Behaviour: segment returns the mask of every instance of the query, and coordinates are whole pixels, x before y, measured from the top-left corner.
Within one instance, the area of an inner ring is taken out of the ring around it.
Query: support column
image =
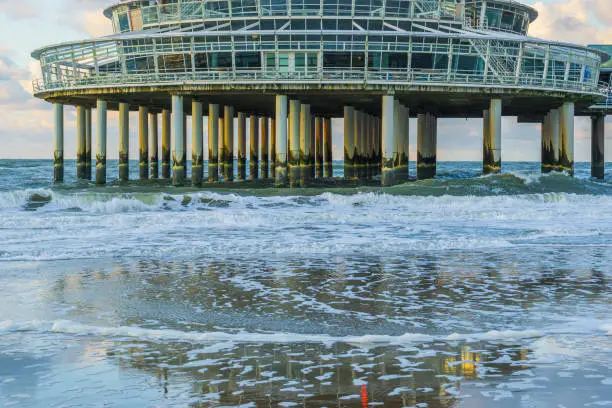
[[[299,100],[290,100],[289,107],[289,138],[288,165],[290,186],[296,186],[300,181],[300,118],[301,104]]]
[[[251,115],[249,120],[250,128],[250,154],[249,158],[250,180],[254,180],[258,179],[259,171],[259,118],[255,115]]]
[[[420,180],[434,178],[436,174],[437,154],[437,118],[433,115],[428,113],[418,115],[418,138],[417,142],[418,146],[417,157],[417,178]]]
[[[215,104],[209,104],[208,129],[208,148],[209,152],[208,167],[209,182],[217,182],[219,178],[219,105]]]
[[[351,179],[355,178],[355,126],[355,108],[346,105],[344,108],[344,176],[345,180]]]
[[[396,180],[395,168],[397,160],[397,135],[396,126],[397,104],[393,95],[384,95],[382,98],[382,158],[382,176],[381,181],[383,186],[395,184]]]
[[[159,158],[158,154],[159,148],[158,118],[157,113],[150,112],[148,118],[149,122],[150,144],[149,148],[150,156],[150,169],[151,179],[159,179]]]
[[[201,186],[204,174],[204,149],[203,145],[204,143],[203,139],[204,135],[203,126],[203,106],[201,102],[194,99],[192,102],[192,186]]]
[[[375,121],[375,125],[376,135],[375,133],[376,141],[376,151],[375,162],[376,174],[377,176],[381,175],[382,171],[382,155],[381,124],[381,118],[376,116]]]
[[[92,112],[91,108],[86,108],[85,112],[86,116],[85,124],[86,128],[86,148],[85,152],[86,160],[85,166],[86,170],[86,179],[90,181],[92,178]]]
[[[129,105],[126,103],[120,103],[119,106],[119,181],[129,181]]]
[[[76,114],[77,136],[77,180],[83,180],[87,179],[86,168],[86,108],[82,106],[76,106]]]
[[[315,145],[316,143],[315,152],[315,160],[316,174],[316,178],[323,178],[324,174],[324,153],[323,148],[324,140],[323,132],[324,134],[324,123],[325,119],[321,117],[315,117]]]
[[[559,160],[559,169],[569,173],[572,177],[574,174],[574,112],[575,108],[573,102],[565,102],[560,109],[560,127],[559,138],[560,136],[559,145],[560,149]]]
[[[149,111],[148,108],[140,106],[139,109],[139,171],[141,180],[148,180],[149,176],[149,164],[148,160],[149,152],[149,139],[148,116]]]
[[[55,103],[53,104],[54,110],[54,136],[55,141],[54,154],[54,183],[62,183],[64,180],[64,104]]]
[[[333,178],[333,156],[332,125],[331,118],[323,118],[323,155],[324,177],[329,178]]]
[[[542,128],[542,172],[546,173],[558,170],[560,149],[559,146],[559,109],[553,109],[545,116]]]
[[[356,172],[357,178],[361,180],[365,179],[365,165],[366,167],[365,158],[365,145],[366,121],[365,114],[360,111],[355,111],[355,139],[356,149],[355,158]]]
[[[96,162],[96,174],[95,183],[98,185],[102,185],[106,184],[107,178],[106,162],[107,160],[107,101],[98,100],[96,109],[97,115],[97,132],[96,137],[97,141]]]
[[[171,111],[167,109],[162,110],[162,175],[162,179],[170,179],[171,175]]]
[[[276,121],[274,118],[270,118],[270,125],[269,127],[270,131],[270,135],[269,139],[270,143],[270,179],[275,180],[276,178]]]
[[[224,178],[225,171],[224,166],[225,159],[224,154],[225,154],[224,145],[225,142],[224,137],[224,120],[222,116],[223,114],[223,110],[220,106],[220,116],[218,122],[218,133],[219,147],[218,151],[219,163],[219,177]]]
[[[310,109],[310,150],[311,161],[310,170],[310,176],[309,174],[310,179],[315,179],[316,177],[316,122],[315,118],[312,114],[312,109]]]
[[[307,186],[311,179],[313,168],[311,146],[312,142],[311,138],[312,136],[311,123],[312,125],[310,106],[309,104],[302,104],[300,108],[300,122],[299,145],[299,153],[300,185],[303,187]]]
[[[288,98],[284,95],[276,95],[276,99],[275,103],[276,107],[276,116],[275,120],[276,132],[276,140],[275,144],[276,160],[275,179],[277,185],[285,185],[288,180],[287,165],[288,167],[288,140],[287,136],[288,132],[288,125],[287,121],[288,117]]]
[[[604,179],[605,173],[605,148],[604,150],[605,142],[605,114],[599,114],[591,117],[592,128],[591,137],[591,174],[593,178]]]
[[[178,186],[184,185],[186,181],[186,153],[184,141],[185,130],[184,101],[183,96],[179,95],[172,95],[172,124],[171,129],[173,153],[172,152],[173,174],[173,185]]]
[[[260,179],[268,179],[269,175],[270,162],[269,147],[269,143],[268,118],[263,116],[260,120],[260,137],[261,141],[260,145],[261,151],[261,172]]]
[[[399,180],[402,181],[406,181],[409,176],[409,108],[402,105],[400,105],[400,139],[398,142],[399,155],[398,153],[398,171],[400,175]]]
[[[237,112],[237,125],[238,149],[237,156],[238,154],[237,162],[238,170],[237,179],[241,181],[246,180],[246,128],[246,115],[242,112]]]
[[[490,106],[488,111],[483,112],[484,129],[483,140],[483,174],[497,174],[501,172],[501,131],[502,109],[502,103],[501,99],[491,99]]]
[[[224,171],[224,182],[232,182],[234,179],[234,108],[230,106],[224,106],[224,129],[223,133],[224,137],[224,161],[223,165]]]

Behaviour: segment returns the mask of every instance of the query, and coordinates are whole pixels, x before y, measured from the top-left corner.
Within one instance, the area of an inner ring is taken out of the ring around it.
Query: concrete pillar
[[[219,105],[215,104],[209,104],[208,129],[208,147],[209,155],[208,168],[209,182],[217,182],[219,178]]]
[[[161,179],[170,179],[171,175],[171,111],[165,108],[162,112],[162,174]]]
[[[288,117],[288,98],[284,95],[276,95],[275,106],[276,104],[275,132],[276,140],[274,149],[276,153],[276,160],[275,179],[277,185],[285,185],[288,180],[287,165],[288,167],[288,125],[287,121]]]
[[[299,140],[300,144],[299,149],[300,183],[302,187],[306,186],[310,182],[314,165],[313,161],[314,157],[311,151],[312,139],[312,131],[311,110],[309,104],[302,104],[300,108],[300,127]]]
[[[172,123],[171,129],[173,153],[172,152],[173,174],[173,184],[176,186],[181,186],[185,184],[186,180],[186,153],[184,139],[185,130],[184,99],[182,95],[172,95]]]
[[[316,174],[316,178],[323,178],[324,174],[324,150],[323,146],[324,142],[324,123],[325,119],[321,117],[316,117],[315,120],[315,160]]]
[[[120,103],[119,106],[119,181],[129,181],[129,104],[125,103]]]
[[[55,103],[53,104],[54,110],[54,139],[55,143],[54,150],[54,183],[62,183],[64,180],[64,104]]]
[[[375,136],[376,140],[376,146],[375,167],[377,176],[381,174],[382,170],[382,151],[381,144],[382,146],[381,133],[381,118],[376,116],[375,121],[375,128],[376,132]]]
[[[346,106],[344,108],[344,179],[355,179],[355,119],[354,121],[355,113],[354,107]]]
[[[270,125],[269,124],[270,134],[269,139],[270,143],[270,174],[269,178],[275,181],[276,177],[276,121],[273,117],[269,119]]]
[[[246,115],[242,112],[237,112],[237,137],[238,141],[237,162],[237,178],[240,182],[246,180],[246,138]]]
[[[605,139],[605,114],[599,114],[591,117],[592,128],[591,137],[591,174],[593,178],[604,179],[605,173],[605,157],[604,153]]]
[[[141,180],[148,180],[149,176],[149,164],[148,160],[149,154],[149,139],[148,116],[149,112],[148,108],[140,106],[139,109],[139,172]]]
[[[332,122],[331,118],[323,118],[323,157],[324,173],[324,177],[329,178],[333,178],[333,151],[332,128]]]
[[[219,147],[218,151],[219,163],[219,172],[220,178],[224,177],[224,147],[224,125],[223,110],[220,106],[220,116],[218,122],[218,133]]]
[[[372,172],[372,166],[371,149],[373,137],[372,130],[372,116],[366,113],[364,116],[364,148],[363,152],[364,164],[364,179],[371,179],[373,175]]]
[[[87,108],[85,111],[86,118],[85,122],[86,130],[86,147],[85,151],[86,161],[85,165],[86,171],[86,179],[91,181],[92,177],[92,112],[91,108]]]
[[[202,102],[194,99],[192,102],[192,186],[201,186],[204,174],[204,147],[203,112],[203,107]]]
[[[398,156],[398,171],[400,175],[400,181],[406,181],[409,176],[409,108],[404,106],[400,105],[400,130],[401,128],[400,139],[398,143],[398,147],[399,151]]]
[[[418,146],[417,157],[417,177],[419,180],[432,178],[436,176],[437,153],[437,118],[433,115],[428,113],[418,115],[418,138],[417,142]]]
[[[259,118],[255,115],[251,115],[249,120],[250,130],[250,154],[249,158],[250,180],[254,180],[258,179],[259,171]]]
[[[398,111],[396,102],[393,95],[384,95],[382,98],[382,148],[382,177],[381,181],[383,186],[388,185],[396,184],[396,173],[395,169],[397,162],[397,138],[398,134],[396,130],[396,116]]]
[[[288,137],[289,141],[288,158],[289,181],[291,186],[295,186],[300,180],[300,124],[301,104],[299,100],[290,100],[289,105],[289,133]]]
[[[366,159],[365,155],[366,135],[366,114],[360,111],[356,111],[355,115],[356,121],[355,129],[356,137],[356,152],[355,157],[356,169],[357,177],[361,180],[366,179]]]
[[[76,106],[76,115],[77,137],[77,180],[83,180],[87,179],[86,168],[86,108],[82,106]]]
[[[491,99],[490,106],[488,111],[483,112],[483,134],[483,174],[496,174],[501,172],[501,131],[502,109],[502,103],[501,99]]]
[[[316,176],[316,120],[314,115],[312,115],[312,110],[311,108],[310,133],[310,154],[311,158],[310,173],[310,178],[315,180]]]
[[[261,170],[260,179],[268,179],[269,175],[270,162],[269,147],[270,147],[269,140],[269,122],[267,117],[262,117],[260,120],[260,146],[261,152],[260,156],[261,164]]]
[[[565,102],[560,109],[560,118],[559,145],[560,149],[559,160],[559,168],[560,170],[568,173],[573,176],[574,172],[574,112],[575,108],[573,102]]]
[[[542,140],[541,147],[542,151],[541,162],[542,160],[541,168],[543,173],[546,173],[557,170],[559,162],[559,109],[552,109],[545,117],[542,126]]]
[[[224,182],[232,182],[234,179],[234,114],[234,108],[230,106],[224,106],[224,116],[223,120],[224,126],[223,137],[224,135],[223,151],[225,152],[223,165],[224,173]]]
[[[102,185],[106,184],[107,178],[106,162],[107,160],[107,101],[98,100],[96,109],[97,115],[97,127],[96,138],[97,142],[96,157],[96,172],[95,183],[98,185]]]
[[[159,179],[159,158],[158,154],[159,148],[158,116],[157,113],[150,112],[148,116],[149,124],[150,143],[149,147],[150,157],[150,171],[151,179]]]

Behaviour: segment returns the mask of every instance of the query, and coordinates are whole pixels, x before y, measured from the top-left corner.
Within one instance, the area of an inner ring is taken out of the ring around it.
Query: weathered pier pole
[[[259,118],[255,115],[251,115],[249,119],[250,131],[250,145],[249,168],[250,180],[255,180],[258,178],[259,168]]]
[[[85,162],[86,174],[86,179],[91,182],[92,176],[92,109],[88,107],[85,111],[86,118],[85,122],[86,130],[86,147],[85,156],[86,164]]]
[[[490,106],[488,110],[483,112],[483,160],[483,174],[497,174],[501,172],[501,131],[502,109],[502,100],[493,98],[490,102]]]
[[[148,120],[149,108],[141,106],[139,108],[139,170],[140,180],[148,180],[149,176],[149,131]]]
[[[396,115],[397,113],[396,102],[393,95],[384,95],[382,99],[382,176],[381,181],[383,186],[393,185],[396,181],[397,147],[398,146],[396,126]]]
[[[173,173],[172,171],[173,185],[178,186],[183,186],[186,181],[186,153],[184,141],[185,130],[184,127],[185,123],[184,108],[184,97],[180,95],[172,95],[172,124],[171,129],[173,153],[172,152]]]
[[[237,180],[242,181],[246,180],[246,163],[247,159],[246,152],[246,115],[242,112],[237,112],[237,138],[238,142],[237,157]]]
[[[218,148],[219,166],[219,178],[221,181],[225,177],[224,172],[225,172],[224,165],[224,142],[225,144],[224,137],[224,125],[223,110],[220,106],[220,116],[218,122],[218,136],[219,144]]]
[[[224,125],[223,138],[223,155],[224,182],[234,182],[234,108],[231,106],[224,106],[224,114],[223,121]]]
[[[276,154],[277,156],[276,149],[276,118],[270,118],[269,123],[270,135],[269,139],[270,143],[270,173],[269,177],[272,181],[276,179]]]
[[[329,178],[333,178],[333,154],[332,125],[331,118],[323,118],[323,143],[324,177]]]
[[[364,178],[370,180],[373,176],[372,148],[373,136],[373,116],[366,113],[365,116],[365,134],[364,141],[365,139],[364,148],[364,168],[365,174]]]
[[[83,106],[76,106],[76,115],[77,137],[77,180],[83,180],[87,179],[86,166],[86,108]]]
[[[355,131],[356,133],[355,124],[355,109],[350,106],[345,106],[344,109],[344,176],[345,180],[354,179],[355,177]]]
[[[275,135],[276,137],[274,149],[276,156],[275,162],[276,166],[275,171],[275,181],[278,186],[284,186],[288,181],[288,174],[287,170],[288,162],[288,99],[286,95],[276,95],[275,100]]]
[[[204,139],[203,120],[203,103],[195,99],[192,102],[192,171],[191,180],[193,186],[199,186],[202,184],[204,173],[204,145],[203,137]]]
[[[545,115],[542,127],[542,143],[541,148],[542,152],[541,165],[541,169],[543,173],[548,173],[557,170],[559,159],[559,109],[552,109]]]
[[[367,125],[367,121],[366,114],[361,111],[356,111],[355,117],[356,141],[356,150],[355,159],[357,178],[360,180],[364,180],[366,177],[366,163],[365,152]]]
[[[270,157],[269,150],[270,146],[269,129],[269,121],[267,117],[260,117],[260,142],[261,155],[260,153],[261,168],[260,179],[268,179],[269,175],[270,163]]]
[[[130,112],[129,104],[125,103],[120,103],[119,106],[119,181],[124,182],[129,180],[129,110]]]
[[[209,182],[217,182],[219,179],[219,104],[209,104],[208,121],[208,151],[209,155],[208,164],[208,170]]]
[[[300,167],[300,184],[303,188],[308,185],[312,178],[312,173],[314,169],[314,165],[313,161],[314,157],[311,150],[312,140],[312,129],[311,108],[309,104],[302,104],[300,114],[300,131],[299,135],[300,147],[299,163]]]
[[[409,176],[409,108],[406,107],[398,103],[399,108],[398,127],[400,131],[398,137],[398,151],[397,164],[398,182],[405,182]]]
[[[293,187],[297,185],[300,181],[300,118],[301,104],[299,100],[290,100],[289,105],[289,126],[288,138],[289,142],[288,159],[288,169],[290,186]]]
[[[560,140],[559,169],[566,172],[570,175],[574,175],[574,112],[575,108],[573,102],[565,102],[560,109],[560,133],[559,131]]]
[[[162,165],[161,178],[166,180],[171,178],[171,111],[165,108],[162,112],[162,126],[161,124],[162,132]]]
[[[54,161],[54,183],[62,183],[64,180],[64,104],[55,103],[53,104],[54,110]]]
[[[158,119],[158,115],[154,112],[150,112],[148,118],[149,122],[150,144],[149,148],[150,154],[150,171],[151,179],[159,179],[159,142]]]
[[[437,160],[437,119],[433,114],[427,113],[418,115],[417,166],[417,179],[421,180],[425,179],[434,178],[436,174]]]
[[[591,177],[599,179],[604,179],[605,173],[605,114],[598,114],[591,117]]]
[[[100,185],[106,184],[107,180],[107,170],[106,166],[107,158],[107,102],[102,100],[98,100],[96,109],[97,115],[97,130],[96,138],[97,142],[96,151],[96,171],[95,184]]]
[[[324,118],[317,116],[315,119],[315,145],[316,143],[315,154],[316,178],[323,178],[324,174],[324,156],[323,147],[324,139],[323,135],[324,131]]]

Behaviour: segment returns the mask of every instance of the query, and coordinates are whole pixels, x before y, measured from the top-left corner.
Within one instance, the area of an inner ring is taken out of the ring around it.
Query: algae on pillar
[[[216,182],[219,178],[219,105],[215,104],[209,104],[208,131],[208,151],[209,155],[208,164],[208,174],[210,182]]]
[[[544,174],[558,169],[559,161],[559,154],[560,150],[559,145],[559,109],[551,109],[545,117],[542,126],[542,159],[541,169]]]
[[[203,106],[201,102],[194,99],[192,102],[192,186],[200,186],[202,183],[204,172],[203,166],[204,162],[203,139],[204,135],[203,128]]]
[[[288,126],[287,121],[288,117],[287,108],[287,96],[283,95],[276,95],[275,102],[276,115],[275,120],[275,144],[272,150],[276,153],[275,162],[275,176],[276,184],[280,186],[285,185],[288,180],[287,168],[288,164],[288,140],[287,136]]]
[[[85,151],[86,161],[85,165],[86,171],[86,179],[91,181],[92,177],[92,112],[91,108],[87,108],[85,112],[86,112],[86,121],[85,119],[86,127],[86,147]]]
[[[397,103],[392,95],[384,95],[382,98],[382,160],[382,175],[381,182],[383,186],[395,184],[397,179],[396,169],[398,152],[398,141],[397,139],[398,133],[395,127],[399,125],[397,119],[398,113]]]
[[[161,179],[170,179],[171,175],[171,111],[165,108],[162,112],[162,166]]]
[[[249,160],[250,176],[250,180],[255,180],[258,178],[259,168],[259,118],[255,115],[251,115],[249,120],[250,130],[250,153]]]
[[[398,113],[396,126],[398,130],[397,151],[398,149],[397,158],[397,167],[398,181],[402,182],[407,180],[409,175],[409,109],[398,102],[397,101]]]
[[[311,127],[312,123],[310,105],[308,104],[302,104],[300,107],[300,123],[299,142],[300,152],[299,157],[300,179],[300,185],[303,187],[309,183],[312,177],[313,165],[314,165],[313,160],[314,158],[311,151],[312,139],[312,131]]]
[[[501,172],[501,131],[502,109],[502,103],[501,99],[491,99],[489,110],[483,112],[483,170],[484,174],[496,174]]]
[[[269,175],[270,163],[270,156],[269,152],[270,146],[269,121],[267,117],[262,117],[260,121],[260,141],[261,139],[260,148],[261,152],[260,156],[261,164],[261,170],[260,179],[268,179]]]
[[[129,181],[129,105],[126,103],[120,103],[119,106],[119,181]]]
[[[270,147],[270,173],[269,178],[273,180],[277,179],[276,178],[276,122],[275,118],[269,118],[269,129],[270,133],[269,137]]]
[[[185,129],[184,100],[182,95],[172,95],[172,123],[171,130],[173,151],[172,155],[173,171],[173,184],[176,186],[181,186],[185,184],[186,180],[186,153],[184,141],[185,141]]]
[[[53,103],[54,111],[54,134],[55,138],[54,155],[54,183],[62,183],[64,180],[64,105],[57,103]]]
[[[325,118],[317,116],[315,119],[315,145],[316,143],[315,155],[316,178],[323,178],[324,174],[324,157],[323,144],[324,122]]]
[[[149,112],[149,122],[150,144],[149,148],[150,152],[150,169],[151,179],[159,179],[159,158],[158,154],[159,148],[158,118],[157,113]]]
[[[149,154],[149,134],[148,119],[149,109],[141,106],[139,109],[139,171],[141,180],[147,180],[149,177],[149,164],[148,160]]]
[[[425,179],[434,178],[436,174],[437,160],[437,118],[433,115],[429,113],[418,115],[418,119],[417,162],[417,178],[420,180]]]
[[[242,181],[246,180],[246,127],[246,115],[242,112],[237,112],[237,137],[238,141],[237,158],[237,179]]]
[[[604,179],[605,171],[605,143],[605,114],[598,114],[591,117],[591,122],[592,126],[591,133],[591,174],[593,178]]]
[[[288,139],[289,143],[288,152],[288,168],[290,185],[293,186],[297,185],[300,181],[300,124],[301,104],[299,100],[290,100],[289,105],[289,121],[288,128],[289,126]]]
[[[98,185],[102,185],[106,184],[107,178],[107,171],[106,167],[107,157],[107,101],[97,100],[97,134],[96,136],[97,140],[96,163],[96,174],[95,183]]]
[[[333,150],[332,131],[332,123],[330,118],[323,118],[323,155],[324,177],[329,178],[333,177],[333,155],[332,148]]]
[[[224,161],[223,165],[224,173],[224,182],[232,182],[234,179],[234,108],[230,106],[224,106],[224,116],[223,120],[224,126],[223,136],[224,144],[223,148],[224,154],[223,153]]]
[[[77,180],[83,180],[87,178],[86,159],[86,108],[82,106],[77,106],[76,109],[77,142]]]
[[[559,156],[559,169],[573,175],[574,173],[574,112],[575,108],[573,102],[565,102],[560,109],[560,118],[559,145],[560,149]]]
[[[344,108],[344,179],[355,179],[355,125],[355,108],[346,105]]]

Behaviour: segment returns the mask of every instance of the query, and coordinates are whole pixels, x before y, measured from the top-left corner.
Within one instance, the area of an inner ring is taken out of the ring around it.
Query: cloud
[[[31,19],[37,17],[40,8],[35,6],[38,4],[30,0],[22,0],[17,2],[10,0],[0,0],[0,14],[4,14],[12,19],[20,20],[27,19]]]

